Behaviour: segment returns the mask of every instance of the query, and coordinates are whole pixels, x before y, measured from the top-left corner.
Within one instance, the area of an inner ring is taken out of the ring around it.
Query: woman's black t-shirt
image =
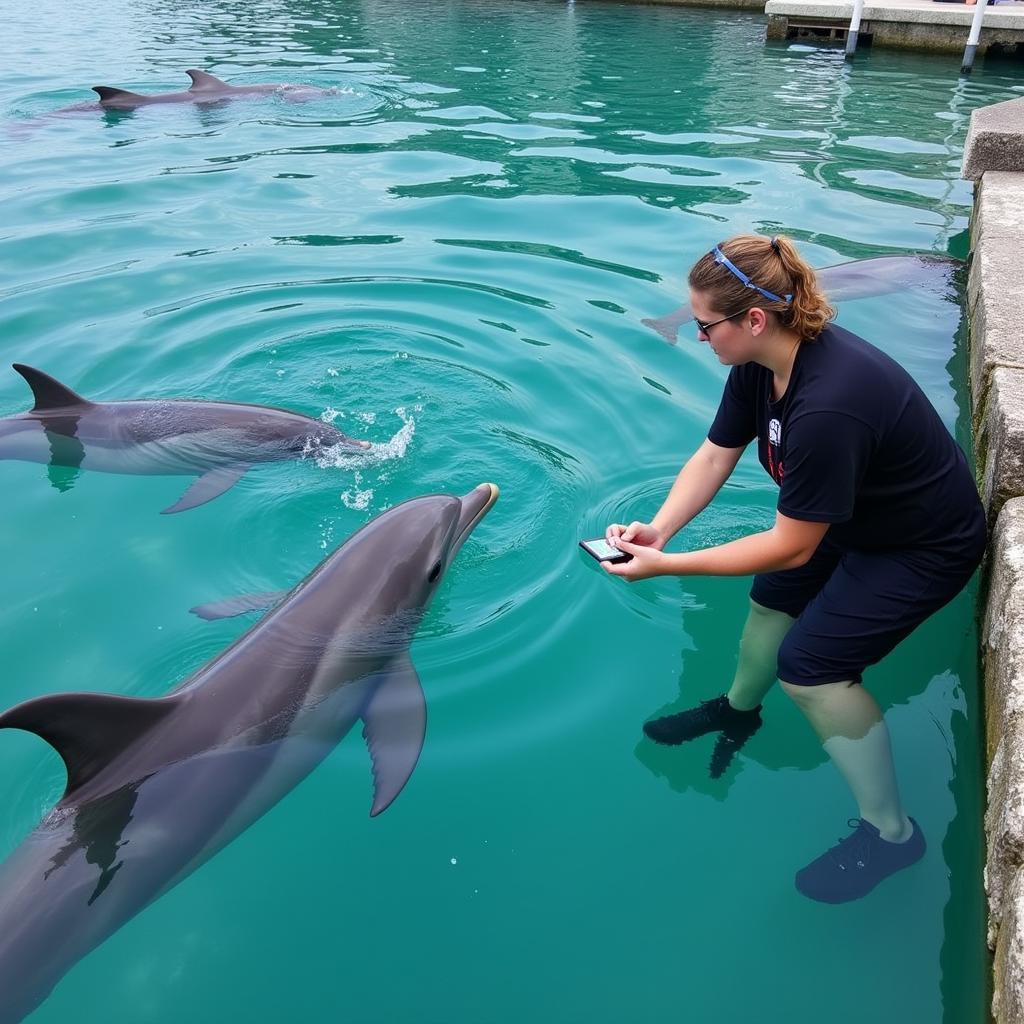
[[[964,455],[917,384],[897,362],[856,335],[834,325],[826,328],[816,340],[800,344],[787,389],[779,401],[772,401],[773,372],[752,361],[732,368],[708,439],[727,449],[745,446],[757,437],[760,462],[780,487],[778,511],[796,520],[830,523],[829,538],[850,549],[871,550],[916,547],[958,549],[975,544],[982,510],[973,478]]]

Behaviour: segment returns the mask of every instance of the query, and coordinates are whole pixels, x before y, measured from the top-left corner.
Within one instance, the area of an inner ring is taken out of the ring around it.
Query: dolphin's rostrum
[[[404,787],[421,753],[426,719],[424,696],[407,650],[426,607],[462,543],[497,500],[498,490],[484,483],[462,497],[440,494],[412,499],[379,515],[324,561],[273,610],[231,646],[162,698],[138,699],[90,693],[64,693],[30,700],[0,715],[0,727],[28,730],[49,741],[65,761],[68,779],[64,796],[0,868],[0,1024],[14,1024],[37,1007],[72,965],[248,827],[318,765],[359,719],[371,755],[374,781],[373,816],[386,809]]]
[[[371,446],[366,442],[353,440],[325,422],[282,409],[257,405],[185,399],[134,400],[99,403],[88,401],[46,373],[22,364],[13,364],[34,392],[35,404],[31,411],[0,419],[0,458],[48,464],[54,484],[63,490],[70,486],[67,478],[53,475],[54,466],[126,474],[199,476],[176,502],[162,511],[169,513],[184,511],[208,502],[230,488],[255,463],[294,459],[335,446],[364,450]]]

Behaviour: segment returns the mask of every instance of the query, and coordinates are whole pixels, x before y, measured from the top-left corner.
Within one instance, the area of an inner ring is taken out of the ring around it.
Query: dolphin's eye
[[[432,568],[428,576],[428,582],[432,583],[436,582],[440,575],[441,571],[441,563],[439,560]]]

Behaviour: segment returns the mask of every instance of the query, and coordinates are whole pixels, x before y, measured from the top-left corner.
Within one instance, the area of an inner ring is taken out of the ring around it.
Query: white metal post
[[[968,42],[964,54],[961,70],[961,74],[967,74],[971,72],[980,36],[987,0],[978,0],[972,21]]]
[[[845,51],[845,59],[850,60],[852,59],[857,46],[858,33],[859,33],[864,3],[864,0],[854,0],[853,12],[848,32]]]

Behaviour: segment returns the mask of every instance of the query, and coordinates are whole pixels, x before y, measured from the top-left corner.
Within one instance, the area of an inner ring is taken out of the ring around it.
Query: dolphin
[[[327,423],[285,410],[267,406],[186,399],[133,400],[102,403],[90,402],[44,372],[19,363],[12,367],[26,379],[36,400],[31,412],[0,418],[0,458],[47,463],[55,486],[65,491],[71,483],[53,469],[57,467],[150,475],[198,475],[198,479],[163,513],[176,513],[197,507],[217,497],[236,483],[253,463],[294,459],[335,444],[362,451],[372,446],[367,442],[352,440]]]
[[[919,288],[945,288],[956,270],[963,266],[963,261],[942,255],[907,255],[881,257],[851,261],[816,270],[820,286],[831,300],[837,302]],[[656,319],[645,318],[640,321],[655,331],[669,344],[676,345],[678,328],[693,317],[691,305],[687,303],[674,311]]]
[[[202,70],[191,69],[186,72],[193,83],[187,91],[146,95],[104,85],[91,87],[99,96],[99,107],[106,109],[132,109],[142,106],[177,103],[208,103],[269,94],[278,94],[290,100],[305,100],[324,95],[328,90],[310,86],[276,83],[268,83],[238,86],[233,86]]]
[[[377,516],[334,552],[235,643],[164,696],[140,699],[91,693],[63,693],[32,699],[0,714],[0,726],[35,733],[56,748],[67,768],[67,786],[60,800],[0,867],[0,1024],[14,1024],[39,1006],[70,967],[240,834],[311,772],[360,719],[371,758],[375,789],[370,815],[378,815],[393,802],[409,779],[422,749],[426,719],[425,699],[407,650],[427,605],[463,542],[497,500],[498,488],[486,482],[462,496],[435,494],[409,500]]]

